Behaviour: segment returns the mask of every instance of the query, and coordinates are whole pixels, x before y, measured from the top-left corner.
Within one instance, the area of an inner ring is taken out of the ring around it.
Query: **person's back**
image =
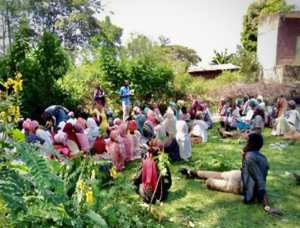
[[[287,114],[288,114],[288,118],[287,119],[289,123],[290,124],[295,127],[296,130],[299,131],[300,131],[300,115],[298,111],[299,110],[293,109],[291,110],[289,110]]]
[[[204,120],[196,119],[194,121],[193,119],[191,134],[192,136],[201,137],[203,142],[207,142],[208,138],[208,134],[207,130],[209,126],[208,125]]]

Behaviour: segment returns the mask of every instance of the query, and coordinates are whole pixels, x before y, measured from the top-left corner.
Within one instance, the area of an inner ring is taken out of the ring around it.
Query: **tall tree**
[[[256,52],[257,44],[257,33],[258,27],[259,17],[275,13],[282,12],[287,12],[294,8],[293,7],[293,6],[288,5],[285,1],[286,0],[257,0],[254,2],[248,7],[246,15],[244,16],[243,23],[243,29],[241,35],[241,42],[244,48],[248,51],[252,52]]]
[[[1,35],[2,45],[2,54],[5,54],[7,50],[11,48],[14,40],[14,35],[18,28],[18,25],[20,20],[24,15],[24,11],[27,9],[28,5],[28,0],[0,0],[0,12],[1,22],[0,20],[2,33]]]

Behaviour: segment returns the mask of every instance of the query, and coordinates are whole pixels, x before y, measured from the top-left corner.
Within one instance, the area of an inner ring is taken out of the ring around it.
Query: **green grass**
[[[194,146],[192,159],[189,163],[180,162],[173,164],[171,168],[173,185],[172,185],[168,199],[161,204],[154,205],[154,208],[165,216],[161,223],[156,226],[171,227],[190,227],[193,223],[195,227],[300,227],[300,185],[297,186],[291,173],[295,172],[300,174],[300,142],[296,142],[286,141],[279,137],[270,136],[270,130],[267,129],[264,133],[265,139],[265,144],[262,151],[268,158],[270,165],[270,169],[267,181],[267,189],[272,207],[276,207],[282,210],[284,214],[282,217],[272,217],[264,212],[261,205],[244,205],[241,196],[208,190],[203,181],[199,180],[184,179],[177,171],[182,167],[187,167],[199,169],[221,170],[240,169],[240,151],[244,144],[244,142],[229,139],[223,140],[217,134],[215,128],[209,132],[209,142],[204,145]],[[133,177],[135,170],[139,163],[135,162],[128,166],[124,174],[129,177]],[[277,142],[288,143],[288,145],[285,149],[273,148],[269,145]],[[136,194],[132,192],[128,194]]]

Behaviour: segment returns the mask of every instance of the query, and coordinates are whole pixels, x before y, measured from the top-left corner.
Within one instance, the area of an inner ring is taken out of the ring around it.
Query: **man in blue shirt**
[[[120,95],[122,103],[123,119],[123,121],[126,121],[129,117],[131,105],[130,96],[132,95],[131,92],[129,85],[129,81],[127,80],[124,81],[124,87],[123,85],[120,89]]]

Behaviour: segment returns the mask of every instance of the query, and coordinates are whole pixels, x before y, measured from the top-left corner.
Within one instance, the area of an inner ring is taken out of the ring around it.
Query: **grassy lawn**
[[[260,205],[244,205],[240,197],[242,196],[208,190],[205,185],[201,180],[186,180],[179,174],[178,170],[182,167],[189,167],[199,169],[221,170],[240,169],[240,151],[245,143],[237,140],[221,139],[217,134],[216,129],[209,131],[209,142],[204,145],[193,146],[193,155],[191,161],[187,163],[180,162],[172,165],[172,178],[173,184],[171,188],[168,200],[160,205],[155,205],[154,208],[165,216],[160,225],[164,227],[272,227],[300,227],[300,185],[297,186],[291,173],[294,172],[300,173],[300,142],[296,142],[286,141],[278,137],[270,136],[270,130],[266,129],[264,133],[265,139],[265,144],[262,151],[268,158],[270,165],[270,170],[267,182],[267,189],[272,206],[279,208],[283,211],[284,215],[281,217],[273,217],[265,213]],[[135,168],[139,163],[137,162],[130,165],[126,170],[123,175],[133,177]],[[274,145],[274,143],[280,143],[280,145]]]

